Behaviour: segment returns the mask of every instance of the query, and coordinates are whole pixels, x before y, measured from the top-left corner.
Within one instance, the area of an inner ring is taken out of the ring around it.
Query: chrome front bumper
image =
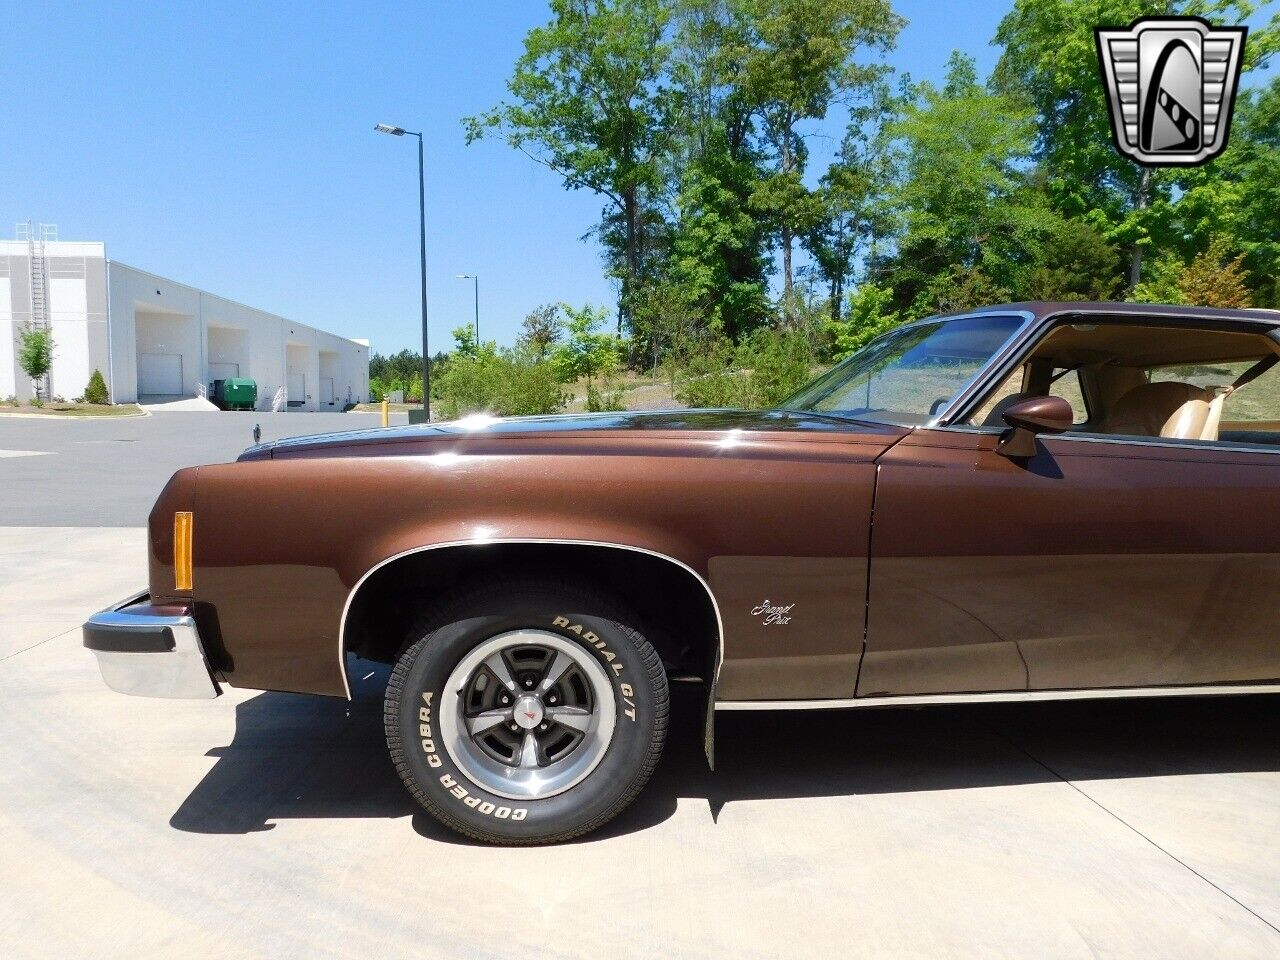
[[[191,699],[211,699],[221,692],[208,664],[195,622],[188,609],[169,607],[159,608],[149,605],[149,595],[142,593],[91,616],[83,625],[84,646],[95,654],[102,677],[109,688],[120,693],[149,697]]]

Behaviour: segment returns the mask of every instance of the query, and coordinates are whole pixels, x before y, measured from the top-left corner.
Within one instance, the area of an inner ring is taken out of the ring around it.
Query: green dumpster
[[[223,410],[253,410],[256,404],[257,394],[257,386],[254,380],[246,378],[228,378],[213,381],[213,402]]]

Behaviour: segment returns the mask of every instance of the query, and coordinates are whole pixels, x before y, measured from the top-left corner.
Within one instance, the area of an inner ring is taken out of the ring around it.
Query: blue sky
[[[551,173],[497,141],[465,146],[460,119],[497,103],[527,29],[547,19],[545,4],[531,0],[491,0],[485,3],[294,3],[144,4],[117,0],[111,3],[47,3],[6,16],[0,50],[10,80],[0,110],[7,145],[0,156],[0,236],[25,219],[58,224],[62,239],[105,240],[109,257],[347,336],[368,338],[383,353],[419,344],[416,141],[377,135],[371,126],[381,120],[426,133],[429,301],[432,350],[449,345],[449,330],[472,318],[471,282],[454,279],[457,273],[480,273],[481,335],[509,344],[529,308],[561,300],[612,304],[616,294],[602,276],[597,246],[579,239],[595,224],[601,203],[588,193],[565,191]],[[899,0],[894,5],[910,22],[889,62],[917,79],[937,79],[952,48],[975,55],[984,75],[998,55],[989,42],[1008,2],[949,4],[924,0]]]

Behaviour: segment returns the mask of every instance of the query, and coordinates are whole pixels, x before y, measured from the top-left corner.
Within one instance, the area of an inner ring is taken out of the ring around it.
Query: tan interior
[[[1198,440],[1219,440],[1224,403],[1234,390],[1230,377],[1222,383],[1198,384],[1151,379],[1150,370],[1173,366],[1255,362],[1280,352],[1280,346],[1263,335],[1230,331],[1151,326],[1128,323],[1084,323],[1062,325],[1046,336],[1017,371],[988,396],[969,422],[992,426],[1003,426],[1003,412],[1021,399],[1048,395],[1053,388],[1054,371],[1076,372],[1089,409],[1089,421],[1078,428],[1091,433]],[[1280,431],[1280,420],[1255,420],[1228,424],[1232,428],[1258,433]]]
[[[1213,422],[1210,430],[1210,410],[1218,401],[1215,393],[1187,384],[1167,381],[1139,385],[1128,391],[1116,401],[1098,427],[1098,432],[1114,434],[1186,439],[1217,439],[1217,421]]]

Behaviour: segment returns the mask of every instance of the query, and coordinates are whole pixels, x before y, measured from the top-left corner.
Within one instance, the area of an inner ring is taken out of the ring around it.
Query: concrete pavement
[[[673,738],[653,781],[632,809],[602,833],[562,847],[510,850],[476,846],[446,832],[411,802],[385,756],[380,715],[385,668],[352,661],[353,701],[236,690],[213,702],[148,701],[106,691],[73,623],[142,583],[141,530],[0,530],[0,957],[9,958],[276,957],[651,957],[1272,958],[1280,954],[1280,716],[1276,698],[1046,704],[829,713],[721,715],[716,773],[705,771],[694,729],[696,702],[679,696]]]

